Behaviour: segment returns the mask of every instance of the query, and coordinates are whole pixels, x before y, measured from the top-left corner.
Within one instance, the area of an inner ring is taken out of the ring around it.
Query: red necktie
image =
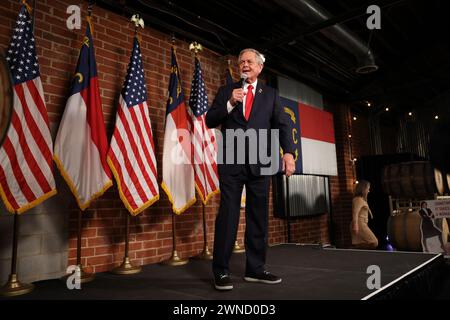
[[[249,85],[247,88],[246,102],[245,107],[245,119],[248,121],[250,114],[253,102],[254,97],[253,93],[253,89],[252,85]]]

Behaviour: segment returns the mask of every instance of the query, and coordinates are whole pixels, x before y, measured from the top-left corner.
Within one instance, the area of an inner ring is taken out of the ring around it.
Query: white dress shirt
[[[245,82],[244,87],[244,91],[245,95],[243,101],[243,114],[245,118],[245,110],[247,95],[246,96],[248,86],[250,85],[249,83]],[[255,97],[256,92],[256,88],[258,80],[257,79],[251,84],[253,87],[252,91],[253,93],[253,97]],[[227,108],[229,114],[232,110],[233,110],[235,106],[231,105],[230,101],[227,102]]]

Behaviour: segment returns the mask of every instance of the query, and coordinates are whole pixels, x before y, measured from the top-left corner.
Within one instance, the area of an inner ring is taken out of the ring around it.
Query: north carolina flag
[[[102,110],[92,36],[90,19],[88,18],[86,32],[80,52],[77,68],[72,83],[71,92],[60,124],[55,143],[54,152],[54,159],[62,175],[72,191],[81,210],[85,210],[93,200],[100,196],[112,185],[111,172],[106,161],[108,146]]]
[[[337,175],[337,166],[333,116],[331,113],[322,110],[281,96],[280,99],[284,112],[287,113],[290,120],[291,130],[291,136],[295,149],[294,158],[296,162],[296,169],[295,174],[328,175]]]
[[[196,202],[195,191],[194,173],[191,137],[192,121],[188,113],[184,100],[184,96],[179,75],[179,71],[176,59],[174,48],[172,46],[171,63],[171,72],[169,86],[169,96],[166,109],[166,119],[163,152],[163,178],[162,187],[172,204],[173,213],[180,214]]]
[[[299,102],[300,133],[301,141],[302,173],[306,174],[337,176],[337,165],[333,115],[330,113],[314,107]]]

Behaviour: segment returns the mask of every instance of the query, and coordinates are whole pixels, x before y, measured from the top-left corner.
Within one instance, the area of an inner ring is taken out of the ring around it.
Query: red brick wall
[[[67,30],[66,25],[66,7],[74,3],[69,0],[39,0],[36,14],[35,37],[47,107],[54,138],[63,112],[84,33],[85,21],[82,30]],[[93,17],[93,34],[105,121],[109,139],[112,134],[115,112],[132,45],[133,29],[127,18],[112,13],[95,6]],[[122,261],[124,249],[125,219],[127,213],[114,185],[83,214],[82,264],[92,267],[90,271],[99,272],[109,270]],[[150,111],[158,164],[159,181],[161,181],[161,166],[165,112],[170,66],[170,35],[147,28],[139,32],[142,40],[141,47],[148,91]],[[138,216],[131,218],[130,259],[137,265],[155,263],[167,259],[172,252],[172,229],[171,206],[164,192],[160,189],[161,199]],[[340,111],[335,119],[337,138],[339,169],[340,178],[332,178],[333,224],[339,226],[337,235],[338,243],[344,238],[342,228],[346,218],[342,212],[347,212],[351,182],[348,170],[344,116]],[[192,257],[199,253],[203,247],[202,206],[198,203],[176,218],[177,251],[181,257]],[[220,84],[224,83],[228,58],[206,49],[199,56],[203,70],[210,103]],[[292,240],[299,242],[328,242],[328,215],[301,219],[292,223]],[[0,3],[0,47],[3,51],[9,45],[11,30],[19,10],[18,1],[7,0]],[[193,58],[186,42],[177,41],[177,53],[185,95],[189,98],[189,90],[193,68]],[[72,196],[69,232],[69,264],[75,264],[76,258],[77,206]],[[285,221],[273,217],[272,199],[270,199],[270,231],[269,240],[271,244],[286,242]],[[215,219],[220,196],[216,196],[207,204],[206,213],[209,245],[212,249]],[[246,221],[242,213],[237,241],[242,245]],[[65,185],[59,184],[59,192],[68,192]],[[82,6],[83,18],[86,13],[87,5],[83,1]],[[237,79],[237,68],[233,74]],[[234,63],[236,58],[231,57]]]

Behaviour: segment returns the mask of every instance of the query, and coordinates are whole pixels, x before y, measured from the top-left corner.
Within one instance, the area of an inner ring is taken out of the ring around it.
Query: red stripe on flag
[[[152,163],[151,157],[147,148],[142,131],[140,127],[140,124],[137,118],[135,108],[139,108],[135,106],[136,107],[128,108],[130,114],[136,131],[140,141],[141,147],[144,153],[146,160],[148,164]],[[148,173],[137,150],[137,145],[136,150],[135,156],[139,158],[138,162],[141,169],[147,182],[147,184],[150,188],[152,195],[156,195],[156,190]],[[133,145],[139,141],[134,141],[133,137],[129,135],[129,139],[133,140]],[[146,118],[144,116],[143,120],[144,124],[146,122]],[[149,170],[152,170],[151,165]],[[155,175],[154,171],[153,173],[154,177]]]
[[[330,113],[308,105],[299,102],[299,111],[300,125],[301,137],[307,138],[315,140],[319,140],[324,142],[335,143],[334,126],[333,119],[333,115]]]
[[[49,121],[46,107],[44,102],[42,99],[38,89],[36,87],[34,81],[27,81],[27,86],[34,101],[43,119],[44,119],[48,129],[50,130],[48,126]],[[37,78],[37,81],[41,82],[40,78],[41,77]]]
[[[217,172],[215,163],[209,164],[207,162],[205,165],[205,169],[207,180],[208,185],[206,188],[208,193],[213,190],[217,189],[217,187],[214,182],[213,178],[211,174],[211,170],[208,168],[211,168],[213,172]],[[207,161],[205,155],[204,160],[205,158],[205,163]],[[203,148],[206,149],[206,147]],[[209,185],[209,189],[208,187]],[[204,142],[205,144],[205,141]]]
[[[145,194],[138,178],[131,164],[126,148],[119,131],[115,131],[114,136],[120,151],[124,159],[124,164],[127,171],[142,201],[145,202],[147,198]],[[126,131],[128,130],[126,128],[127,126],[123,119],[124,115],[123,116],[123,112],[119,107],[118,115],[121,119],[123,125]],[[127,132],[125,134],[129,135]]]
[[[40,129],[37,125],[31,113],[30,107],[25,97],[23,87],[19,84],[14,87],[17,95],[21,103],[25,121],[35,141],[47,163],[51,171],[53,172],[52,159],[52,151],[48,148],[47,142]],[[42,102],[38,93],[36,92],[31,92],[31,88],[34,87],[34,83],[32,81],[28,81],[27,84],[31,84],[33,85],[27,86],[33,96],[39,96],[38,100],[32,101],[37,105]],[[30,105],[33,106],[32,102],[30,100]],[[45,127],[44,130],[48,130],[48,127]],[[42,108],[38,106],[38,109]]]
[[[29,147],[27,142],[19,119],[15,111],[14,110],[11,120],[11,122],[16,131],[18,136],[18,140],[22,150],[25,159],[31,171],[39,185],[43,193],[48,193],[51,189],[46,178],[40,168],[34,156]]]
[[[133,210],[137,208],[137,205],[132,196],[130,190],[129,190],[127,185],[124,180],[122,169],[122,168],[114,153],[115,152],[110,152],[108,155],[110,159],[113,164],[116,171],[119,176],[118,178],[119,178],[121,190],[123,194],[127,200],[128,204],[132,207]]]
[[[110,169],[107,164],[106,157],[107,157],[108,143],[106,136],[106,131],[104,123],[102,107],[99,91],[98,77],[91,77],[89,86],[82,90],[80,94],[85,102],[87,110],[86,119],[90,127],[91,137],[92,141],[97,147],[101,161],[102,166],[105,173],[109,178],[112,178]]]
[[[189,128],[192,127],[192,120],[188,113],[184,102],[183,102],[175,108],[167,117],[171,116],[174,122],[177,129],[186,130],[185,132],[191,132]],[[186,139],[182,139],[184,140],[180,142],[181,146],[185,153],[188,159],[191,159],[192,153],[192,149],[193,145],[190,141],[186,141]]]
[[[19,209],[19,204],[17,203],[15,198],[11,192],[7,183],[7,179],[6,177],[2,166],[0,166],[0,179],[2,187],[3,190],[8,202],[12,207],[15,210]]]
[[[21,164],[18,163],[14,148],[8,136],[4,142],[2,147],[3,147],[8,157],[11,164],[12,172],[17,182],[21,189],[21,191],[28,202],[32,202],[32,201],[36,200],[36,197],[29,186],[25,178],[21,169]]]
[[[146,121],[143,121],[145,130],[150,141],[152,150],[150,151],[154,154],[155,150],[153,138],[152,131],[150,127],[150,123]],[[157,173],[156,166],[152,159],[150,158],[149,162],[152,172],[155,177],[157,177]],[[145,108],[144,104],[139,104],[139,110],[143,119],[146,119],[146,114],[144,108]],[[155,159],[156,161],[156,156]]]

